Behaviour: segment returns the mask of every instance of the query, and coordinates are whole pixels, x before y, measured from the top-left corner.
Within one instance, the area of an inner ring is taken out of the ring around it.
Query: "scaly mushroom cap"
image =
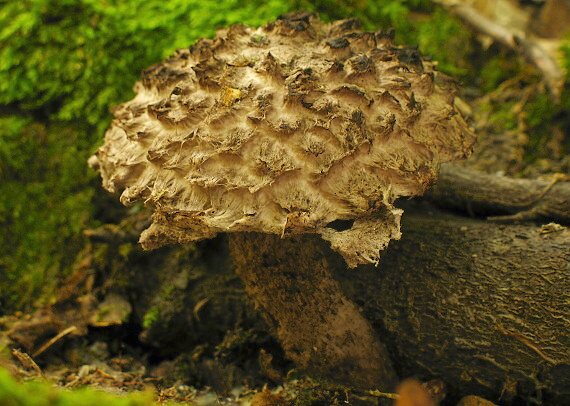
[[[414,49],[393,46],[392,32],[359,32],[357,20],[344,20],[326,25],[313,14],[297,11],[257,29],[239,25],[218,31],[213,40],[205,39],[144,71],[140,82],[135,85],[136,98],[114,109],[115,118],[95,159],[102,175],[104,187],[113,192],[122,191],[121,200],[126,206],[140,200],[155,207],[152,225],[140,235],[143,247],[149,250],[175,241],[185,243],[215,236],[219,232],[252,231],[277,234],[320,233],[351,267],[364,263],[378,263],[380,252],[392,238],[399,238],[400,211],[392,205],[397,197],[421,195],[437,175],[440,163],[467,157],[476,138],[454,106],[455,83],[437,70]]]

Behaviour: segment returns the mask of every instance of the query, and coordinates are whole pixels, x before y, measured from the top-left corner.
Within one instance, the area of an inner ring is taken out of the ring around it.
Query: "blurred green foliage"
[[[499,102],[489,102],[481,107],[491,113],[489,124],[494,125],[494,132],[498,134],[513,131],[526,134],[528,139],[525,149],[524,160],[526,164],[538,164],[546,159],[560,159],[560,155],[570,152],[570,137],[556,140],[556,134],[570,134],[570,41],[565,41],[560,48],[561,64],[566,74],[566,82],[559,98],[555,98],[544,89],[531,92],[524,96],[522,91],[525,86],[537,85],[541,82],[539,73],[521,60],[508,55],[504,51],[488,58],[480,70],[479,84],[484,92],[496,91],[501,83],[509,85],[505,91],[510,97]],[[547,166],[542,165],[545,169],[549,170]]]
[[[488,57],[481,69],[480,84],[483,91],[488,92],[492,91],[498,87],[500,83],[513,76],[515,72],[520,69],[520,61],[514,55],[510,55],[504,52]]]
[[[139,392],[126,395],[114,395],[101,390],[85,388],[72,391],[57,389],[47,382],[36,382],[32,381],[24,383],[19,383],[14,380],[6,370],[0,368],[0,405],[5,406],[97,406],[103,405],[114,406],[149,406],[158,405],[152,400],[154,395],[150,392]]]
[[[560,49],[562,54],[562,63],[564,70],[565,68],[566,77],[567,81],[570,81],[570,38],[567,38],[562,45]]]

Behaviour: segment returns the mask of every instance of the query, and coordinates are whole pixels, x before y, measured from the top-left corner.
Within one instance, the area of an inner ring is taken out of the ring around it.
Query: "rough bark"
[[[570,239],[568,229],[547,228],[530,225],[506,225],[452,216],[423,208],[422,214],[404,216],[403,239],[393,243],[385,253],[378,268],[363,266],[356,270],[347,269],[341,258],[316,237],[304,236],[283,240],[277,237],[258,234],[243,234],[238,244],[234,239],[232,254],[239,268],[255,275],[254,280],[265,283],[280,279],[279,291],[261,292],[268,299],[260,308],[271,315],[266,319],[277,328],[277,335],[284,343],[285,350],[290,354],[295,334],[316,332],[314,340],[322,340],[322,325],[314,312],[281,309],[276,313],[271,307],[288,305],[290,299],[295,307],[308,300],[304,289],[318,291],[330,268],[348,297],[362,309],[367,319],[385,343],[401,377],[415,375],[424,378],[440,377],[447,383],[452,396],[469,393],[507,401],[516,395],[526,399],[542,395],[549,402],[570,401]],[[327,359],[321,359],[320,373],[326,369]],[[358,370],[351,370],[348,379],[358,377]],[[290,279],[285,283],[278,274]],[[320,276],[307,275],[313,270]],[[256,295],[255,287],[248,292]]]
[[[333,252],[324,241],[312,236],[282,239],[258,234],[250,234],[240,242],[242,248],[232,250],[233,259],[267,279],[279,272],[301,269],[313,269],[322,276],[304,276],[304,281],[317,280],[332,271],[348,298],[361,307],[366,318],[385,343],[401,377],[415,375],[423,379],[438,377],[446,381],[450,395],[477,394],[496,400],[502,393],[505,401],[516,391],[529,398],[533,389],[543,388],[544,397],[552,404],[570,403],[570,276],[569,256],[570,238],[568,230],[532,225],[513,225],[454,216],[414,204],[407,208],[403,221],[403,239],[392,243],[384,253],[379,268],[361,267],[355,270],[347,270],[341,257]],[[199,278],[190,277],[187,287],[177,289],[163,302],[168,308],[146,333],[154,345],[163,346],[171,352],[179,352],[215,333],[223,336],[224,331],[234,328],[235,320],[243,312],[254,315],[228,260],[230,253],[223,248],[226,239],[220,239],[204,245],[203,257],[214,260],[201,270]],[[470,187],[456,180],[448,181],[448,171],[445,167],[438,188],[448,187],[440,201],[447,207],[446,196],[460,211],[466,211],[468,196],[472,201],[472,211],[479,216],[513,213],[507,209],[536,198],[548,183],[500,179],[508,184],[518,185],[516,190],[509,186],[498,193],[491,193],[499,180],[469,175]],[[171,261],[153,266],[154,274],[163,275],[165,269],[174,269]],[[558,194],[568,184],[556,183],[542,199]],[[178,285],[177,278],[161,278],[163,286]],[[301,296],[293,290],[279,295]],[[177,251],[168,252],[167,257],[175,260]],[[508,207],[500,211],[491,208],[502,204]],[[134,305],[138,312],[145,312],[145,306]],[[148,297],[149,290],[133,296]],[[313,326],[314,320],[306,316],[308,326]],[[152,289],[158,294],[162,289],[156,284]]]
[[[339,265],[336,274],[349,297],[360,305],[385,342],[402,376],[442,377],[450,387],[450,393],[475,393],[496,400],[502,395],[506,401],[516,392],[525,397],[540,396],[540,390],[545,389],[543,395],[554,402],[570,401],[570,231],[526,225],[506,226],[489,222],[471,220],[437,213],[436,217],[411,215],[404,220],[403,239],[393,244],[382,259],[378,269],[367,267],[351,273]]]
[[[286,354],[301,369],[319,377],[324,376],[340,383],[349,383],[357,387],[370,388],[376,387],[393,391],[397,378],[384,345],[379,341],[370,324],[362,315],[354,303],[346,298],[337,282],[333,277],[327,259],[302,242],[313,242],[314,236],[281,240],[272,235],[253,233],[230,234],[230,245],[237,271],[245,283],[246,291],[254,300],[281,343]]]

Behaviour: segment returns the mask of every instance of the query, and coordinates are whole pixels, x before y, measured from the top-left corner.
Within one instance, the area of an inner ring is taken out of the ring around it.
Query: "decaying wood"
[[[508,398],[510,388],[518,386],[534,392],[546,387],[544,396],[570,400],[570,259],[570,231],[566,229],[550,232],[551,228],[526,225],[505,225],[445,215],[436,211],[434,217],[413,214],[403,222],[403,240],[394,243],[386,253],[378,269],[370,267],[352,274],[341,269],[338,274],[350,297],[363,307],[365,315],[382,334],[401,375],[443,376],[451,392],[465,391],[496,400],[502,394]]]
[[[433,0],[437,3],[442,5],[469,24],[477,31],[490,37],[494,40],[511,49],[525,58],[528,62],[536,67],[543,75],[546,83],[552,94],[557,98],[561,95],[565,81],[564,77],[564,73],[561,68],[551,55],[547,53],[543,47],[535,41],[530,38],[525,38],[522,33],[515,32],[506,27],[504,27],[489,19],[464,1],[456,0]]]
[[[473,216],[490,217],[494,220],[511,220],[552,221],[564,224],[570,223],[570,177],[559,174],[553,176],[550,180],[520,179],[490,175],[483,172],[450,164],[442,165],[439,179],[435,187],[426,193],[425,198],[442,207],[458,210],[465,212]]]
[[[505,402],[518,390],[521,396],[529,397],[540,388],[545,399],[556,405],[570,402],[570,336],[570,301],[569,232],[562,227],[506,224],[443,214],[434,208],[417,207],[408,202],[401,241],[391,243],[383,256],[379,267],[362,267],[352,270],[347,269],[341,257],[315,236],[283,238],[248,233],[249,242],[231,253],[237,263],[251,267],[254,274],[267,267],[267,278],[287,267],[289,277],[313,268],[324,274],[332,272],[344,292],[338,295],[348,298],[363,310],[365,317],[385,343],[400,377],[416,376],[424,380],[439,378],[446,382],[451,398],[474,393],[495,401],[502,395]],[[136,291],[131,296],[143,301],[133,306],[137,313],[144,314],[149,306],[164,303],[159,320],[144,331],[148,343],[161,348],[170,355],[180,353],[214,336],[221,337],[246,313],[249,320],[256,317],[233,269],[230,253],[225,246],[227,236],[202,246],[207,267],[174,272],[177,268],[185,270],[183,247],[167,249],[163,265],[154,258],[153,269],[135,271]],[[152,300],[152,294],[159,296],[162,291],[172,292],[171,286],[180,286],[180,278],[189,282],[168,295],[168,299]],[[298,300],[307,297],[299,291],[290,290],[274,300],[288,296]],[[475,205],[476,214],[505,214],[500,212]],[[191,310],[199,307],[199,318]],[[536,188],[538,194],[548,182]],[[267,319],[276,328],[276,319]],[[309,318],[308,325],[312,327],[315,322]],[[447,177],[445,167],[442,180]]]
[[[403,219],[403,239],[393,243],[384,254],[379,267],[363,266],[355,270],[347,269],[341,258],[314,236],[301,236],[283,240],[278,237],[259,234],[244,234],[239,244],[234,244],[232,254],[239,267],[249,266],[251,272],[262,275],[284,275],[292,280],[287,295],[274,298],[281,308],[289,305],[283,298],[296,296],[296,302],[312,300],[292,287],[300,274],[329,266],[348,297],[361,307],[365,316],[385,343],[401,377],[417,376],[423,379],[438,377],[445,381],[452,397],[467,394],[477,394],[491,399],[508,401],[516,395],[528,398],[537,394],[549,399],[570,401],[570,270],[570,231],[563,228],[553,230],[532,225],[504,225],[442,214],[435,209],[407,208],[408,213],[416,211]],[[314,328],[315,321],[309,318],[296,327],[299,331]],[[267,318],[274,328],[284,328],[277,319]]]

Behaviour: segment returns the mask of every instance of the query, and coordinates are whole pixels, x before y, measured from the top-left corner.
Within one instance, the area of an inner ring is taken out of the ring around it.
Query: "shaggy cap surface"
[[[205,39],[144,71],[140,82],[135,85],[136,98],[114,109],[115,118],[94,160],[102,175],[104,187],[113,192],[121,192],[121,200],[126,206],[138,201],[154,206],[153,223],[141,236],[142,247],[150,249],[170,243],[184,243],[212,237],[221,232],[253,231],[283,235],[318,232],[352,266],[377,262],[381,251],[391,239],[399,238],[401,211],[392,205],[398,197],[420,195],[436,178],[440,163],[465,158],[471,151],[475,136],[454,106],[456,87],[452,80],[439,72],[414,49],[394,46],[392,32],[359,32],[357,20],[345,20],[327,24],[308,12],[291,13],[258,29],[238,25],[218,31],[214,39]]]

